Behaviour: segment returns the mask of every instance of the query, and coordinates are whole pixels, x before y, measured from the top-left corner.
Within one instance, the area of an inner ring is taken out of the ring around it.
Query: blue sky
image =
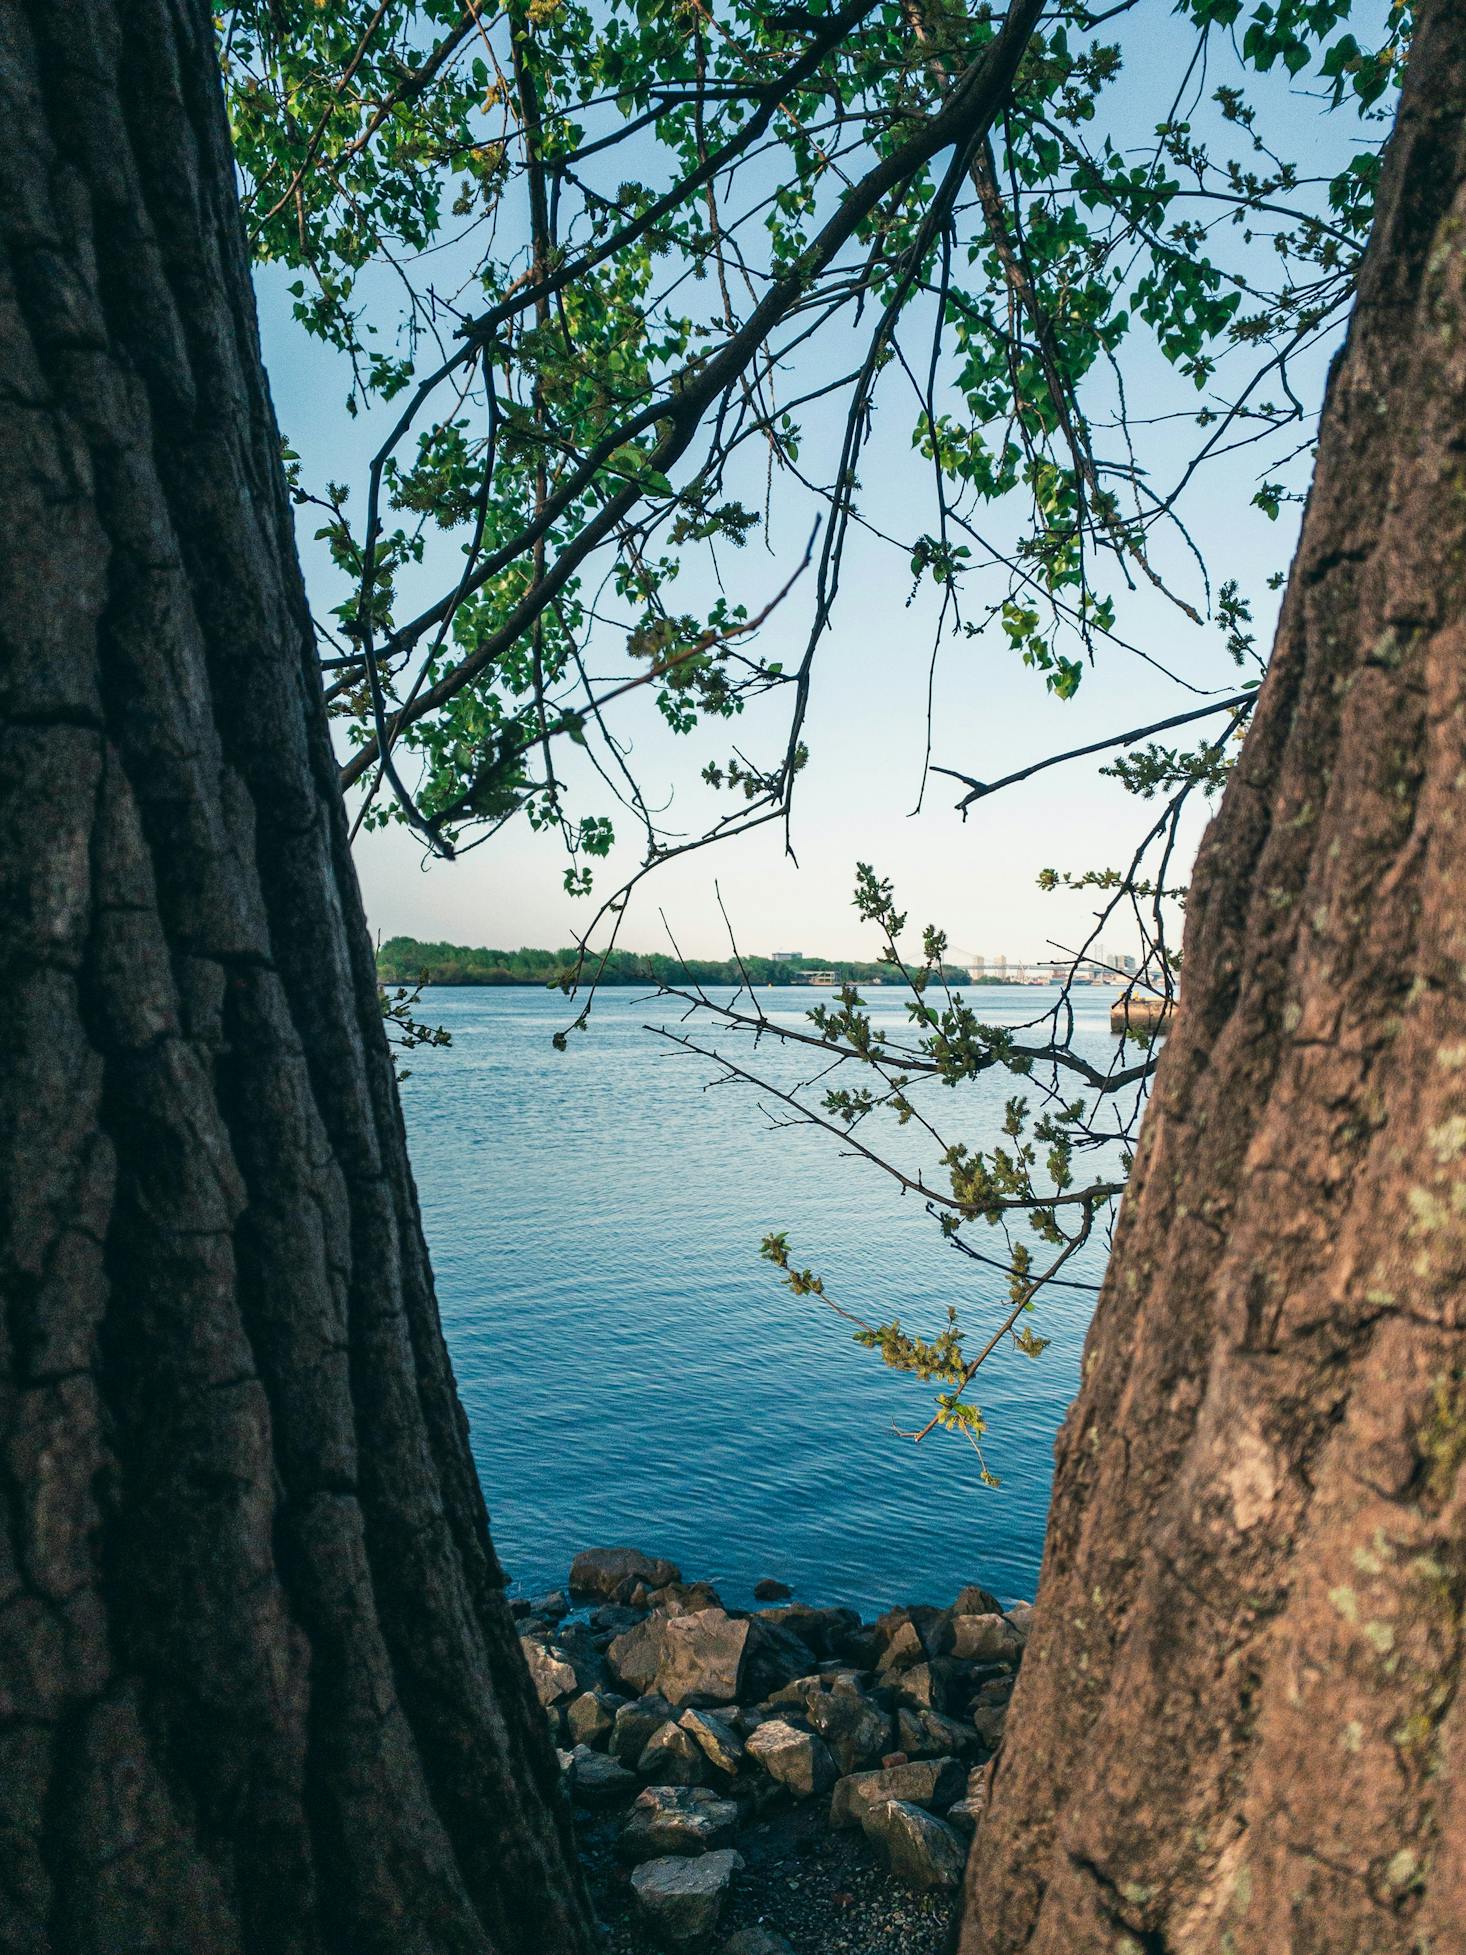
[[[955,784],[932,779],[919,814],[933,613],[924,601],[908,608],[910,578],[901,556],[856,545],[816,670],[807,733],[812,755],[795,803],[792,861],[777,825],[667,866],[644,885],[619,939],[628,948],[666,949],[669,931],[689,954],[725,954],[727,941],[713,882],[746,950],[875,954],[849,903],[855,861],[867,860],[892,879],[914,922],[939,921],[959,952],[1035,956],[1087,933],[1094,899],[1036,888],[1043,867],[1082,869],[1125,859],[1155,812],[1097,774],[1094,760],[1052,770],[977,807],[965,824],[953,810]],[[1136,657],[1109,649],[1069,703],[1053,698],[995,630],[944,647],[933,682],[933,759],[985,778],[1200,702]],[[588,918],[588,905],[564,895],[560,846],[518,824],[456,864],[425,863],[421,847],[401,828],[358,838],[358,864],[373,929],[478,944],[563,944]],[[290,315],[285,276],[266,268],[257,279],[265,354],[279,416],[311,479],[361,480],[376,429],[344,414],[345,380],[333,356],[307,339]],[[1245,453],[1212,469],[1189,505],[1190,527],[1217,581],[1235,576],[1254,601],[1260,640],[1266,643],[1276,603],[1265,580],[1288,560],[1297,511],[1273,523],[1251,506],[1258,463]],[[1116,629],[1196,688],[1230,688],[1240,680],[1214,628],[1200,632],[1153,590],[1123,595]],[[1143,141],[1164,108],[1192,36],[1158,3],[1125,32],[1134,53],[1109,115],[1111,129]],[[911,407],[892,396],[880,407],[862,475],[866,513],[898,530],[925,476],[910,447]],[[701,764],[730,744],[726,730],[674,743],[643,699],[624,720],[650,787],[694,810]],[[776,502],[769,544],[760,537],[728,565],[739,597],[755,612],[783,585],[804,546],[808,518]],[[1262,91],[1287,119],[1290,149],[1311,170],[1332,170],[1360,146],[1353,114],[1323,117],[1313,101],[1286,102],[1279,83]],[[1195,404],[1158,360],[1130,376],[1147,412]],[[770,656],[801,645],[808,617],[797,588],[760,641]],[[1158,476],[1180,464],[1196,434],[1180,421],[1152,436]],[[312,593],[329,603],[329,574],[305,510],[301,546]],[[1323,391],[1323,355],[1300,366],[1293,381],[1310,407]],[[1182,552],[1168,545],[1161,568],[1199,590]],[[754,715],[732,731],[740,747],[758,738]],[[830,432],[807,422],[806,451]],[[610,868],[633,866],[624,847]]]

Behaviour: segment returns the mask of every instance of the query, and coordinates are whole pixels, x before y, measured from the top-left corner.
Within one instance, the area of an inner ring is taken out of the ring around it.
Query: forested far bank
[[[842,983],[879,984],[899,975],[882,963],[831,959],[815,955],[793,958],[749,955],[725,960],[682,958],[667,954],[612,950],[598,976],[601,984],[733,986],[746,981],[761,986],[791,986],[809,983],[811,972]],[[556,950],[529,948],[511,950],[422,941],[409,936],[394,936],[377,948],[377,970],[381,983],[462,986],[552,984],[576,967],[577,952],[569,947]],[[945,965],[942,976],[951,984],[997,983],[994,977],[971,978],[964,967]]]

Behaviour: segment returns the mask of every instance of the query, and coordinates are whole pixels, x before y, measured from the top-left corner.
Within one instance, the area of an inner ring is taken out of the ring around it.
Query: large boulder
[[[680,1569],[670,1560],[649,1557],[637,1549],[626,1547],[587,1549],[575,1557],[570,1570],[569,1586],[572,1593],[613,1602],[625,1602],[638,1582],[652,1589],[681,1580]]]
[[[585,1745],[577,1745],[572,1752],[569,1776],[572,1795],[577,1802],[588,1807],[598,1808],[624,1804],[636,1795],[641,1783],[635,1775],[614,1759]]]
[[[954,1665],[946,1658],[916,1662],[909,1667],[890,1672],[886,1678],[897,1702],[918,1709],[947,1710],[958,1678]]]
[[[860,1618],[856,1612],[847,1608],[823,1607],[795,1603],[787,1606],[770,1608],[758,1612],[755,1621],[792,1632],[820,1660],[829,1660],[845,1656],[845,1640],[860,1629]]]
[[[649,1592],[646,1598],[647,1606],[655,1612],[669,1616],[677,1616],[723,1606],[720,1595],[712,1585],[704,1581],[689,1583],[676,1581]]]
[[[600,1687],[579,1694],[567,1705],[564,1718],[572,1740],[578,1744],[604,1746],[614,1726],[615,1716],[626,1700]]]
[[[902,1707],[897,1716],[897,1745],[911,1759],[936,1758],[963,1754],[976,1749],[980,1738],[975,1730],[937,1711]]]
[[[882,1850],[893,1873],[908,1884],[921,1889],[951,1891],[961,1886],[966,1857],[966,1844],[951,1826],[914,1803],[894,1799],[871,1807],[862,1816],[862,1828],[867,1838]]]
[[[706,1754],[695,1738],[673,1721],[660,1726],[647,1743],[637,1762],[637,1770],[643,1779],[662,1785],[695,1786],[706,1784],[712,1776],[712,1766]]]
[[[580,1693],[581,1687],[576,1668],[567,1652],[532,1635],[520,1636],[520,1643],[538,1699],[543,1706],[548,1707]]]
[[[639,1621],[613,1638],[605,1652],[607,1666],[612,1677],[622,1688],[637,1697],[651,1693],[663,1660],[666,1618],[651,1616]]]
[[[807,1676],[815,1669],[817,1660],[809,1645],[788,1627],[769,1620],[767,1616],[754,1616],[748,1623],[749,1632],[742,1685],[744,1694],[749,1701],[763,1701],[775,1691],[793,1681]]]
[[[730,1719],[715,1712],[690,1708],[682,1713],[677,1723],[701,1748],[708,1759],[717,1769],[731,1777],[736,1775],[743,1760],[745,1746]]]
[[[973,1584],[963,1588],[955,1599],[948,1613],[954,1615],[976,1615],[1002,1612],[1002,1606],[997,1597],[980,1585]]]
[[[675,1715],[670,1705],[659,1696],[649,1695],[621,1705],[616,1712],[608,1744],[611,1754],[624,1762],[633,1762],[639,1758],[655,1732],[667,1723],[675,1722]]]
[[[777,1783],[784,1786],[798,1798],[809,1798],[828,1790],[835,1782],[838,1775],[834,1760],[822,1739],[813,1733],[801,1730],[782,1719],[774,1718],[764,1723],[748,1736],[745,1747],[748,1756],[760,1764]]]
[[[827,1745],[841,1774],[853,1773],[878,1761],[891,1748],[892,1726],[890,1714],[862,1694],[856,1687],[838,1682],[831,1689],[809,1696],[804,1710],[807,1721]]]
[[[749,1620],[732,1617],[720,1608],[708,1608],[661,1621],[661,1659],[655,1674],[655,1689],[677,1709],[732,1704],[738,1701],[743,1685],[751,1631]],[[614,1654],[624,1638],[611,1646]]]
[[[1022,1648],[1022,1639],[1013,1624],[1002,1613],[990,1612],[981,1614],[952,1614],[944,1618],[936,1633],[935,1641],[939,1653],[961,1661],[983,1664],[1018,1661]]]
[[[646,1861],[631,1875],[631,1887],[646,1928],[654,1939],[670,1949],[694,1949],[712,1937],[735,1872],[744,1864],[740,1855],[730,1849],[720,1849],[696,1857],[666,1856]]]
[[[635,1799],[617,1847],[624,1857],[640,1861],[665,1855],[696,1855],[731,1844],[739,1821],[738,1805],[706,1788],[658,1785],[645,1788]]]
[[[790,1586],[777,1578],[767,1577],[761,1579],[755,1584],[753,1592],[755,1600],[761,1602],[779,1602],[790,1598],[793,1592]]]
[[[858,1825],[872,1806],[893,1801],[903,1801],[943,1811],[965,1793],[967,1769],[954,1757],[923,1760],[912,1760],[904,1764],[847,1775],[837,1782],[831,1801],[830,1822],[833,1827]]]

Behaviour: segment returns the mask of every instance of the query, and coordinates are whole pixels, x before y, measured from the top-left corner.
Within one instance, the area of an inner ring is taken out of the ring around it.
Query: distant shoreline
[[[835,990],[845,984],[903,987],[901,973],[887,964],[823,958],[796,952],[775,957],[749,955],[738,959],[687,959],[661,954],[612,951],[602,968],[598,956],[588,957],[578,972],[581,986],[593,980],[604,986],[753,985],[758,988]],[[384,985],[495,988],[514,986],[551,988],[577,970],[577,953],[573,947],[504,949],[464,946],[396,936],[380,946],[377,955],[378,977]],[[947,984],[964,987],[1001,984],[1006,980],[986,974],[973,978],[965,967],[946,963],[941,974]]]

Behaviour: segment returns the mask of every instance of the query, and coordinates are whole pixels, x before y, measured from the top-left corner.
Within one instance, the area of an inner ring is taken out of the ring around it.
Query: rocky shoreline
[[[758,1584],[759,1610],[728,1609],[708,1582],[686,1582],[674,1563],[625,1547],[588,1550],[574,1558],[566,1589],[513,1602],[523,1649],[558,1750],[592,1892],[615,1955],[656,1948],[731,1955],[938,1954],[950,1937],[962,1871],[1027,1636],[1031,1610],[969,1585],[945,1608],[912,1604],[865,1623],[853,1609],[802,1604],[779,1582]]]

